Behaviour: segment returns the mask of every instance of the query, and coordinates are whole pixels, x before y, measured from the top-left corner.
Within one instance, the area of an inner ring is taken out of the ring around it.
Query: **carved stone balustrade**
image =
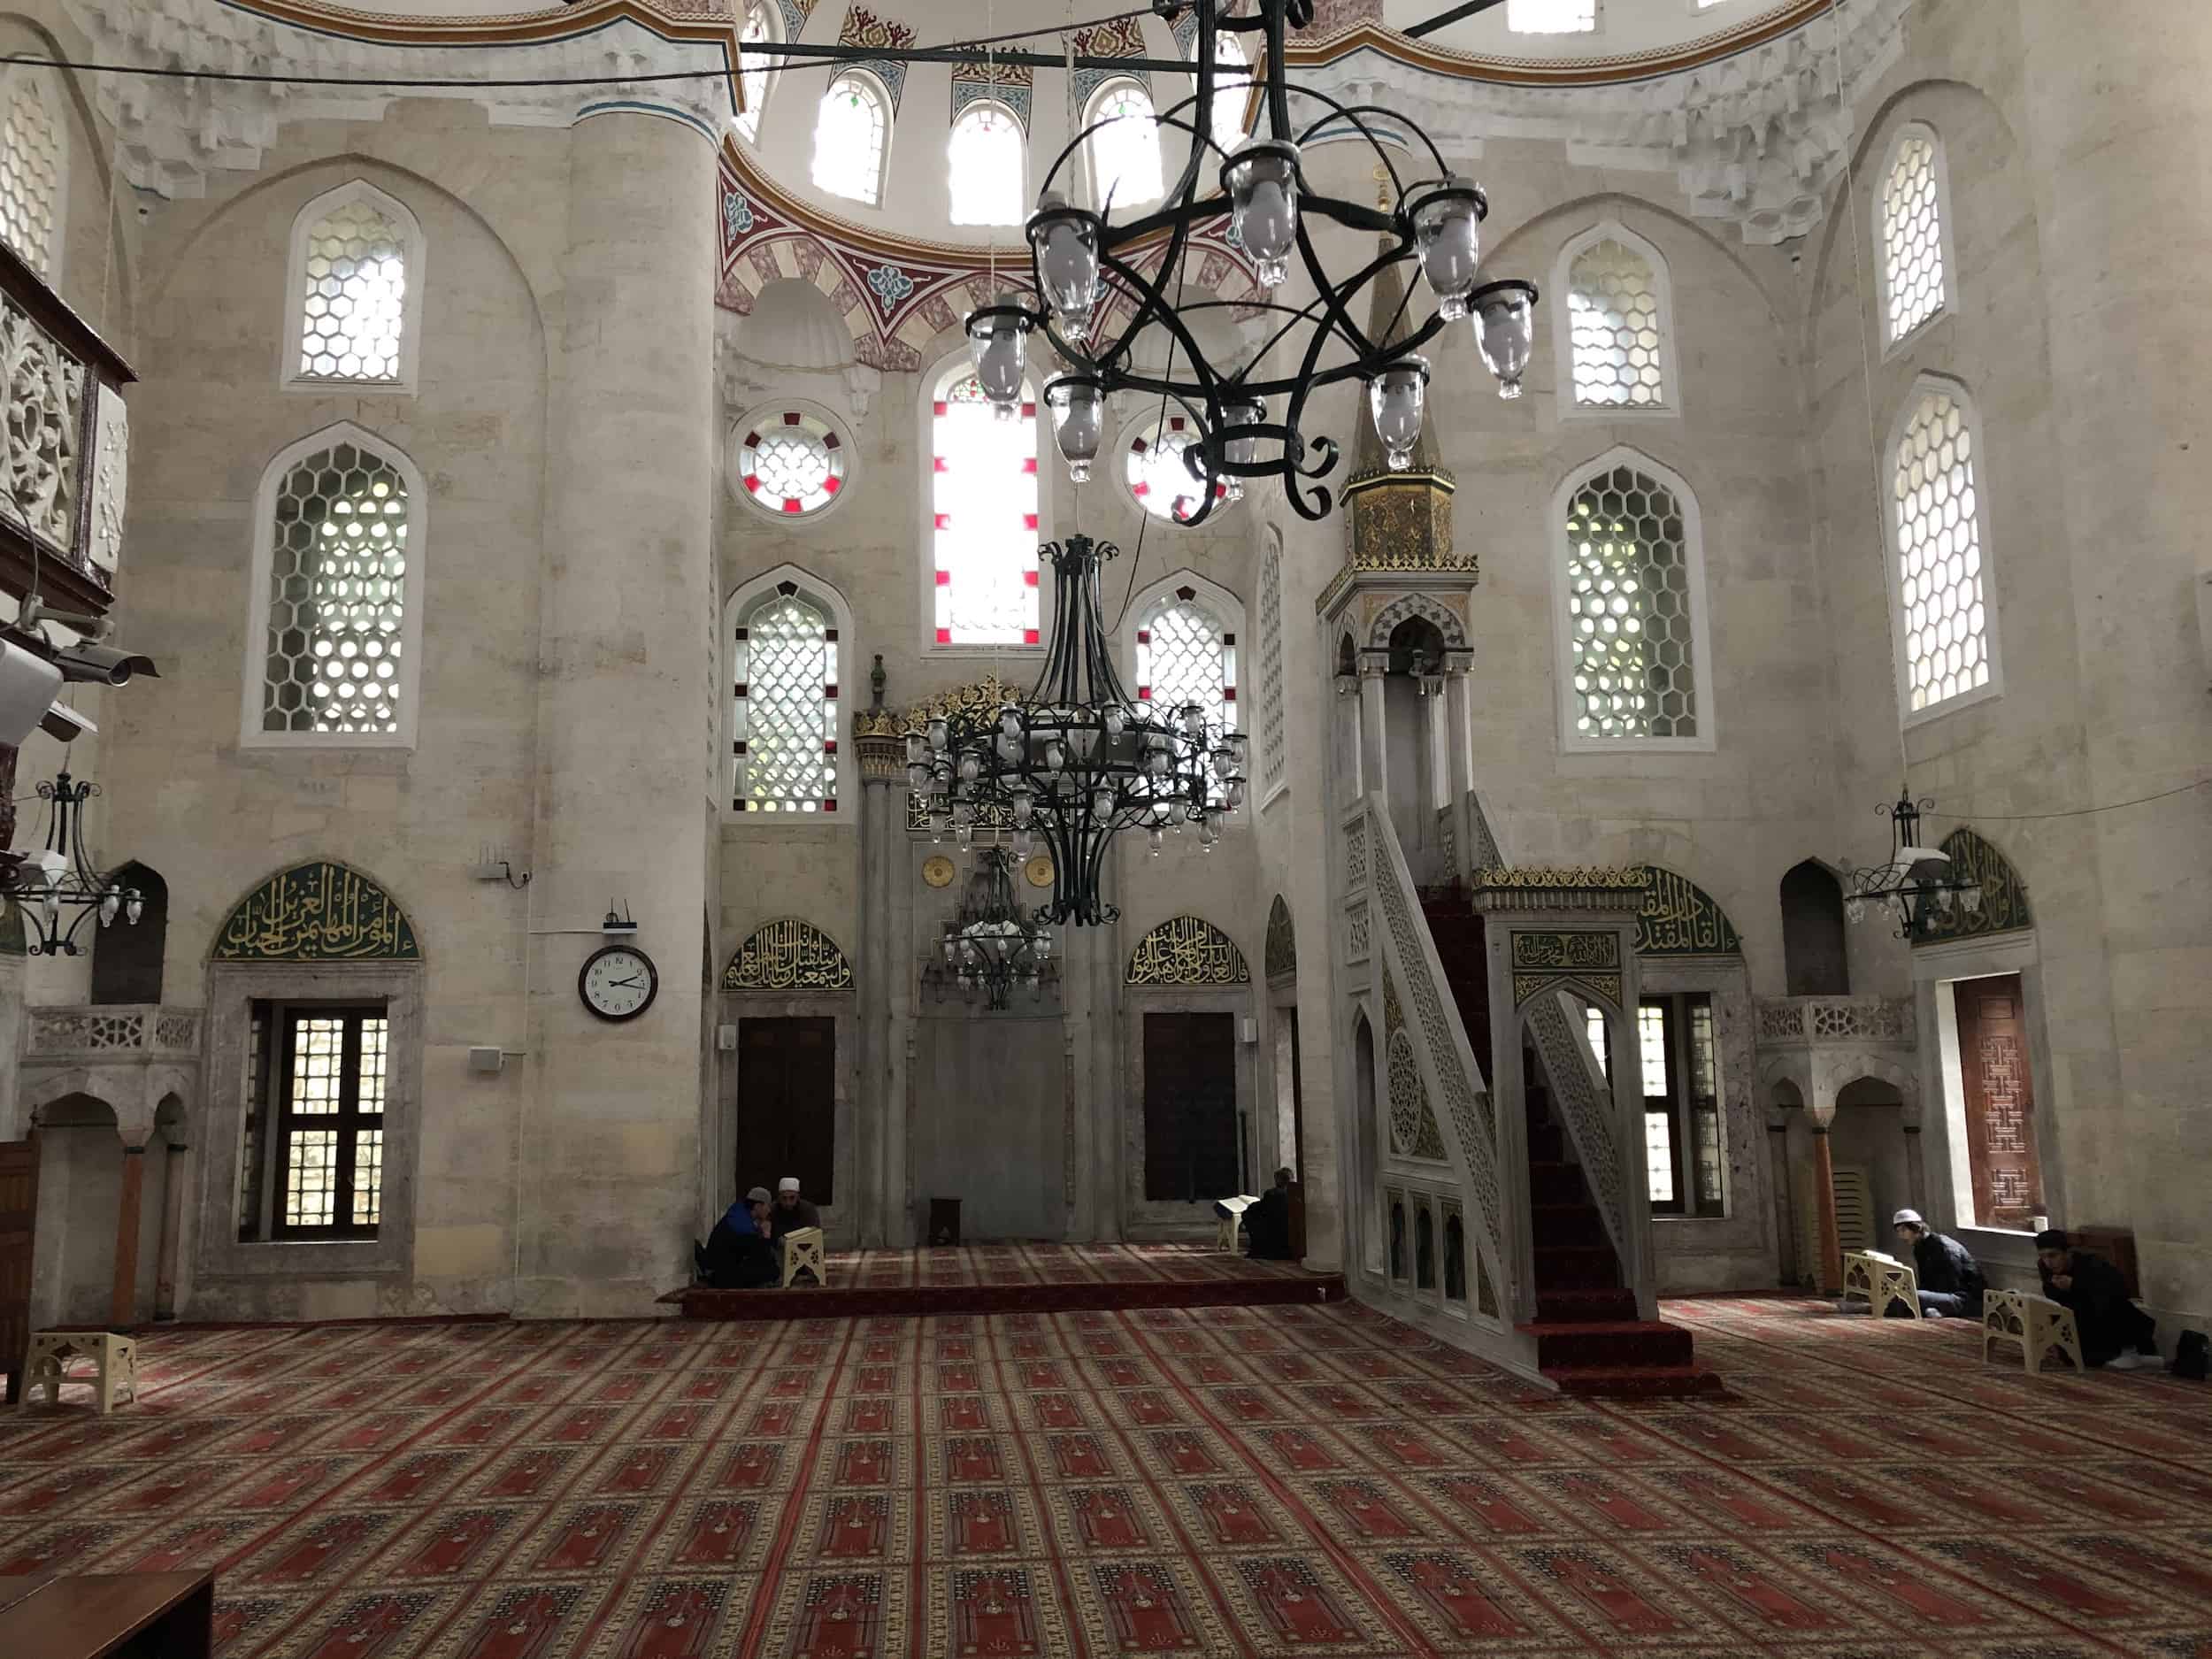
[[[1801,996],[1759,999],[1755,1006],[1759,1067],[1764,1097],[1772,1105],[1776,1084],[1789,1082],[1817,1123],[1824,1125],[1832,1115],[1837,1092],[1855,1079],[1871,1079],[1892,1086],[1903,1103],[1906,1125],[1916,1127],[1920,1118],[1915,1010],[1910,999],[1874,996]]]
[[[1873,996],[1802,996],[1757,1000],[1757,1043],[1762,1051],[1780,1048],[1865,1043],[1898,1044],[1909,1048],[1916,1045],[1914,1010],[1909,999]]]
[[[204,1015],[201,1010],[145,1003],[33,1007],[25,1010],[20,1059],[22,1101],[35,1118],[40,1110],[68,1096],[83,1095],[104,1103],[115,1113],[119,1132],[128,1145],[142,1144],[152,1132],[157,1112],[171,1096],[186,1110],[196,1106]]]

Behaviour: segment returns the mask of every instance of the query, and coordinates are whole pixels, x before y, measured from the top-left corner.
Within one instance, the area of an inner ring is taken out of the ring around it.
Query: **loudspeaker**
[[[9,641],[0,641],[0,744],[19,748],[44,719],[63,682],[62,672],[54,664]]]

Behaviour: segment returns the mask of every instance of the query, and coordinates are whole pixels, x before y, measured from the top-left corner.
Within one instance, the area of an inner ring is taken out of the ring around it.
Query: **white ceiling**
[[[1572,59],[1614,56],[1683,45],[1737,25],[1774,7],[1777,0],[1718,0],[1700,9],[1696,0],[1596,0],[1596,30],[1563,35],[1517,33],[1507,27],[1507,0],[1422,37],[1423,44],[1487,57]],[[1384,0],[1385,20],[1391,27],[1403,30],[1454,8],[1458,0]]]

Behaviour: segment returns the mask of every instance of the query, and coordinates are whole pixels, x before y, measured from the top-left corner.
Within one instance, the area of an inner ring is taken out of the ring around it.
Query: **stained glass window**
[[[1192,474],[1184,457],[1199,434],[1194,425],[1184,415],[1172,413],[1132,439],[1125,457],[1125,477],[1132,494],[1148,514],[1181,523],[1196,512],[1204,485]],[[1226,497],[1226,482],[1215,485],[1217,496]]]
[[[740,134],[748,141],[757,140],[772,72],[772,60],[741,50],[740,76],[745,110],[735,123]],[[740,36],[741,49],[772,42],[775,38],[765,5],[759,0],[754,0],[747,6],[745,24]]]
[[[384,1111],[390,1024],[382,1009],[285,1009],[278,1028],[282,1051],[268,1079],[280,1094],[272,1114],[279,1133],[280,1203],[273,1233],[279,1237],[372,1237],[380,1219]]]
[[[1025,144],[1023,130],[1010,111],[997,104],[980,102],[971,104],[954,125],[948,148],[952,223],[963,225],[1006,226],[1020,224],[1024,219]]]
[[[838,432],[821,418],[801,409],[767,411],[757,417],[741,439],[738,454],[738,478],[752,503],[779,516],[802,516],[820,511],[836,498],[846,480],[847,449]]]
[[[1259,746],[1262,787],[1270,789],[1284,777],[1286,749],[1281,605],[1281,557],[1271,542],[1263,554],[1258,592],[1258,618],[1260,647],[1261,717]]]
[[[0,115],[0,235],[33,269],[42,274],[49,273],[59,195],[64,136],[41,76],[19,72],[7,80],[5,112]]]
[[[402,343],[407,285],[405,238],[401,227],[370,198],[343,196],[310,227],[305,238],[299,353],[295,373],[297,379],[361,382],[397,381],[402,378]]]
[[[1591,32],[1596,28],[1597,0],[1507,0],[1507,26],[1509,31],[1519,33],[1550,34]]]
[[[734,663],[736,724],[733,748],[733,808],[739,811],[788,814],[836,811],[838,629],[788,581],[746,612],[735,633]]]
[[[1579,251],[1571,263],[1569,288],[1569,322],[1574,397],[1578,406],[1655,408],[1665,404],[1658,280],[1652,263],[1640,250],[1609,236]]]
[[[935,638],[938,645],[1033,645],[1039,642],[1037,428],[1035,404],[1028,388],[1014,418],[1000,418],[972,373],[957,369],[939,391],[932,419]]]
[[[274,501],[259,730],[275,734],[391,735],[402,732],[409,688],[403,656],[410,554],[408,483],[395,465],[357,442],[344,442],[303,457],[286,470]]]
[[[1583,739],[1694,738],[1699,734],[1689,546],[1685,511],[1670,487],[1624,464],[1601,471],[1571,494],[1565,516],[1565,582],[1571,680],[1571,735]]]
[[[1238,726],[1235,657],[1237,637],[1197,602],[1195,589],[1181,588],[1138,629],[1135,638],[1136,697],[1178,719],[1182,710],[1194,703],[1200,707],[1210,727],[1232,730]],[[1224,797],[1224,787],[1215,780],[1210,792],[1217,802]]]
[[[1101,211],[1108,207],[1125,208],[1156,200],[1163,192],[1162,162],[1158,125],[1152,100],[1142,86],[1133,80],[1108,83],[1094,99],[1087,126],[1096,125],[1088,141],[1092,173]]]
[[[883,164],[889,124],[888,103],[871,77],[848,73],[833,81],[820,102],[815,132],[811,174],[814,185],[826,192],[872,204],[879,200]]]
[[[1908,129],[1896,144],[1879,203],[1879,234],[1886,303],[1887,340],[1901,341],[1943,309],[1946,298],[1938,170],[1939,158],[1933,136],[1924,129]]]
[[[1919,711],[1990,684],[1991,660],[1971,426],[1962,393],[1926,385],[1918,393],[1893,461],[1893,489],[1907,699],[1909,710]]]

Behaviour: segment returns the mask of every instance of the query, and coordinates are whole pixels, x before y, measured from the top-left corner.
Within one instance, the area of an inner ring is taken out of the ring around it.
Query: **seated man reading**
[[[770,1217],[772,1240],[780,1243],[787,1233],[805,1229],[821,1227],[818,1207],[802,1196],[800,1183],[795,1177],[787,1176],[780,1179]]]
[[[754,1288],[777,1285],[781,1274],[768,1238],[770,1196],[765,1189],[757,1187],[733,1203],[716,1225],[704,1246],[695,1248],[695,1258],[703,1283],[716,1288]]]
[[[1247,1257],[1256,1260],[1293,1260],[1289,1233],[1289,1190],[1293,1177],[1291,1170],[1286,1167],[1277,1170],[1273,1187],[1244,1210],[1241,1217],[1247,1238]]]
[[[2155,1323],[2129,1299],[2120,1271],[2100,1256],[2073,1248],[2064,1230],[2052,1229],[2037,1234],[2036,1242],[2043,1295],[2074,1310],[2084,1363],[2125,1371],[2158,1364],[2161,1360],[2154,1339]]]
[[[1957,1240],[1930,1229],[1918,1211],[1907,1208],[1895,1212],[1893,1224],[1899,1240],[1909,1248],[1915,1264],[1920,1308],[1924,1317],[1978,1317],[1983,1310],[1985,1279],[1975,1259]]]

